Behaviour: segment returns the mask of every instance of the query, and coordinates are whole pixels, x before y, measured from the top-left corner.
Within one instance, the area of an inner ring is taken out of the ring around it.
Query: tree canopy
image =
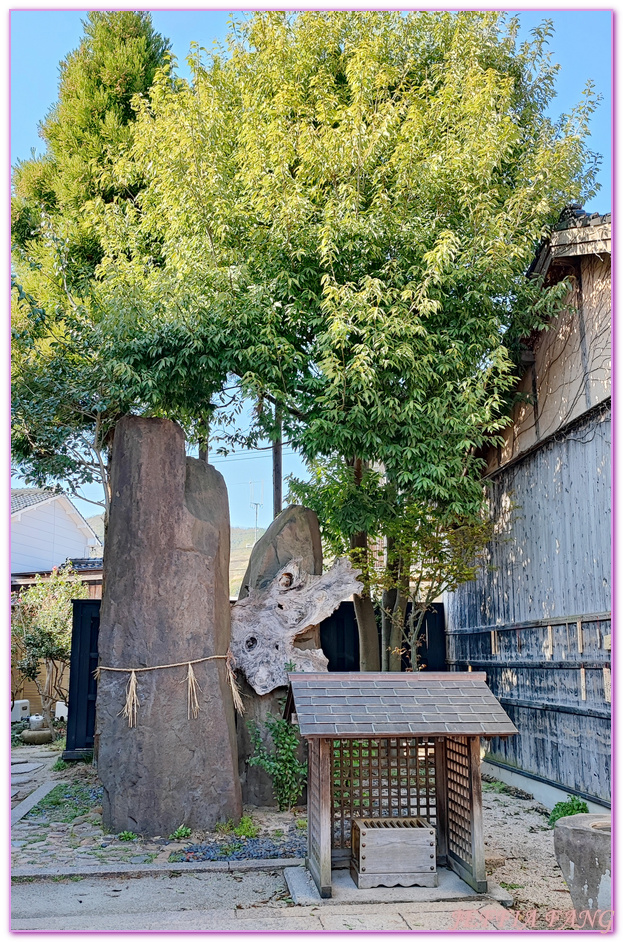
[[[87,14],[81,45],[60,64],[59,98],[39,128],[47,149],[42,156],[18,162],[13,174],[12,215],[12,263],[14,283],[12,302],[13,455],[30,482],[40,485],[63,480],[72,490],[95,479],[105,481],[106,450],[116,418],[137,405],[137,396],[108,369],[106,329],[102,324],[104,312],[94,296],[93,279],[105,253],[90,215],[98,201],[120,205],[133,200],[141,184],[139,180],[132,189],[118,183],[114,170],[117,159],[131,143],[135,113],[130,105],[135,94],[148,94],[158,67],[164,64],[170,44],[154,31],[149,13],[94,11]]]
[[[217,412],[220,392],[231,376],[256,404],[254,434],[275,434],[275,409],[283,415],[284,435],[311,462],[332,468],[331,494],[344,538],[365,558],[368,533],[387,531],[404,512],[434,513],[446,528],[480,520],[483,499],[477,450],[494,439],[505,422],[521,338],[555,314],[564,290],[526,282],[525,272],[536,248],[566,205],[593,195],[597,158],[587,149],[588,121],[597,101],[590,86],[576,109],[554,121],[547,116],[558,72],[546,48],[552,25],[544,22],[526,43],[517,42],[518,20],[500,12],[333,12],[257,13],[231,28],[227,49],[209,53],[195,45],[191,51],[192,81],[176,79],[171,63],[157,70],[149,94],[133,99],[136,116],[129,147],[102,151],[101,185],[82,217],[101,254],[95,278],[88,281],[90,311],[97,312],[105,370],[144,412],[178,417],[187,428]]]
[[[136,173],[144,174],[145,189],[122,217],[112,208],[102,216],[108,253],[102,267],[110,304],[121,311],[118,355],[135,375],[158,386],[163,363],[171,370],[189,339],[201,338],[202,356],[214,355],[257,402],[257,425],[271,433],[274,401],[284,412],[284,433],[310,461],[337,461],[329,490],[346,536],[366,567],[366,532],[385,530],[407,508],[432,508],[448,527],[470,518],[477,527],[483,500],[478,449],[493,440],[506,421],[520,339],[556,311],[565,286],[546,291],[524,278],[533,253],[566,204],[592,194],[596,160],[587,148],[588,119],[596,101],[590,87],[574,112],[553,122],[545,113],[554,95],[556,69],[546,49],[551,24],[536,29],[530,42],[517,43],[517,20],[500,13],[331,12],[258,13],[230,34],[229,50],[209,55],[193,49],[193,82],[179,82],[166,69],[158,73],[149,101],[140,102],[135,144],[117,170],[130,187]],[[159,258],[140,249],[149,239],[160,247]],[[132,326],[125,345],[122,319]]]

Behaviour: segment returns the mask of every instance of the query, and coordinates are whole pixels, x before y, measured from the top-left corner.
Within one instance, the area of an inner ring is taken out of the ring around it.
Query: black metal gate
[[[93,752],[94,745],[95,717],[97,686],[94,674],[98,664],[98,640],[101,600],[73,600],[73,620],[70,671],[66,749],[63,753],[63,759],[81,759]]]

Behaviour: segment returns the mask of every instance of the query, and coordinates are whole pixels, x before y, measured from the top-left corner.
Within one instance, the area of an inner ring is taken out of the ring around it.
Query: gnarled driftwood
[[[302,568],[301,559],[292,559],[280,571],[267,588],[260,590],[251,589],[249,595],[235,604],[232,610],[232,622],[231,649],[238,667],[244,672],[249,683],[258,694],[264,695],[278,687],[287,685],[287,671],[323,671],[327,669],[327,659],[319,647],[301,648],[301,639],[326,618],[344,601],[363,588],[357,577],[359,573],[348,559],[338,559],[331,569],[321,575],[311,575]]]

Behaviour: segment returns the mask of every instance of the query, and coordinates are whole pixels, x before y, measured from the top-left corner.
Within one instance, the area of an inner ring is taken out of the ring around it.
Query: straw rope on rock
[[[126,698],[124,708],[117,714],[128,719],[128,726],[132,728],[137,726],[137,712],[140,706],[138,695],[137,673],[187,666],[187,676],[181,683],[187,683],[188,719],[197,719],[199,712],[198,692],[201,688],[197,681],[192,665],[213,660],[226,660],[227,677],[231,690],[235,709],[240,715],[244,713],[244,706],[241,698],[234,671],[235,662],[229,650],[226,655],[217,655],[169,664],[134,668],[99,666],[94,673],[96,679],[99,684],[102,671],[130,673],[126,689]]]

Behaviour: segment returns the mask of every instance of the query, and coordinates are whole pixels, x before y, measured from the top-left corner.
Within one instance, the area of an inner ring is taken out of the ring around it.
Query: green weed
[[[494,792],[499,794],[506,792],[506,787],[504,783],[498,781],[492,782],[488,782],[482,781],[482,790],[485,791]]]
[[[589,809],[587,803],[576,796],[568,795],[568,801],[564,802],[558,802],[554,807],[548,819],[549,827],[553,827],[556,821],[563,817],[574,815],[580,813],[588,813]]]
[[[137,839],[138,835],[131,831],[125,830],[118,834],[118,839],[121,841],[133,841]]]
[[[192,829],[187,826],[181,825],[169,836],[169,840],[182,840],[190,837],[192,833]]]
[[[233,828],[233,833],[238,837],[255,838],[259,834],[260,828],[254,824],[250,816],[243,816],[237,826]]]

